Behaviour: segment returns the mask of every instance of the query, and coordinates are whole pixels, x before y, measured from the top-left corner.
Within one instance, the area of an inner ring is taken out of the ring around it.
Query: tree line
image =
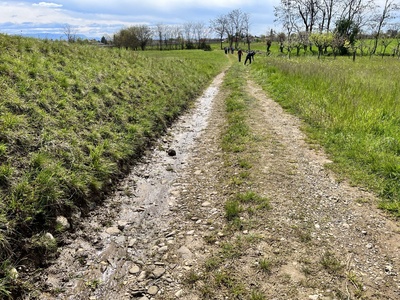
[[[188,22],[181,25],[172,25],[158,24],[152,27],[145,25],[139,25],[123,28],[112,36],[103,36],[101,40],[102,44],[111,44],[118,47],[122,47],[137,50],[139,49],[144,50],[149,47],[161,50],[182,49],[200,49],[209,50],[210,48],[206,41],[213,40],[213,36],[217,35],[217,39],[221,44],[221,49],[223,40],[228,41],[230,47],[238,48],[239,42],[246,42],[249,48],[253,37],[250,33],[250,15],[238,9],[232,11],[227,14],[210,21],[208,25],[203,22]]]
[[[162,50],[200,49],[209,50],[209,45],[207,45],[207,41],[211,38],[212,33],[209,27],[208,28],[204,22],[188,22],[182,25],[172,25],[158,24],[153,27],[146,25],[140,25],[127,27],[122,29],[111,37],[102,37],[101,42],[105,44],[111,44],[117,47],[121,47],[136,50],[140,49],[143,50],[150,47]]]
[[[400,6],[395,0],[384,0],[378,4],[375,0],[280,0],[280,4],[274,8],[276,22],[282,25],[284,31],[278,35],[278,40],[281,46],[281,52],[285,46],[289,53],[295,48],[298,52],[301,47],[305,49],[313,44],[318,47],[318,54],[321,55],[328,46],[332,48],[334,55],[341,54],[347,54],[351,51],[354,55],[357,49],[362,51],[366,50],[371,55],[376,53],[379,41],[384,48],[395,38],[399,38],[399,23],[395,22]],[[372,38],[373,42],[368,44],[358,43],[356,46],[356,42],[361,36]],[[274,38],[273,31],[266,37],[270,40]],[[398,44],[395,51],[399,51],[400,42]]]

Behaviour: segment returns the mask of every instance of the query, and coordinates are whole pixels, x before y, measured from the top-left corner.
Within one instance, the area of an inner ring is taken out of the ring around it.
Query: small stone
[[[60,230],[60,231],[64,231],[69,229],[71,227],[69,222],[68,221],[66,217],[62,216],[58,216],[56,219],[56,223]]]
[[[185,234],[188,235],[193,235],[195,231],[193,230],[189,231]]]
[[[124,221],[119,221],[118,224],[118,229],[122,231],[123,231],[128,224],[128,222]]]
[[[47,232],[45,235],[45,238],[51,241],[55,240],[54,236],[50,233]]]
[[[369,242],[366,246],[367,249],[369,249],[373,248],[373,245],[370,243]]]
[[[157,250],[159,254],[160,253],[164,253],[168,251],[168,246],[163,246],[161,247]]]
[[[155,295],[157,294],[159,289],[158,288],[157,286],[150,286],[147,292],[149,292],[147,293],[151,295]]]
[[[9,274],[10,278],[15,280],[18,279],[19,275],[19,274],[16,268],[12,267],[14,268],[10,268],[8,272],[9,272]]]
[[[115,227],[110,227],[105,230],[107,234],[108,233],[110,235],[118,235],[120,233],[120,229],[119,231],[118,227],[114,226]]]
[[[391,265],[387,265],[386,267],[385,265],[385,272],[390,273],[392,272],[393,267]]]
[[[139,266],[135,265],[133,266],[129,269],[129,273],[132,274],[136,274],[140,272],[140,270]]]
[[[176,156],[176,151],[173,149],[169,149],[168,151],[167,149],[167,154],[170,156]]]
[[[158,267],[153,271],[153,274],[155,278],[159,278],[164,274],[166,270],[164,268]]]
[[[211,203],[208,201],[206,201],[202,203],[202,207],[207,207],[211,206]]]
[[[191,251],[185,246],[183,246],[178,249],[178,253],[180,254],[182,258],[187,259],[191,259],[193,255]]]
[[[347,229],[351,228],[350,227],[350,225],[346,223],[342,223],[344,224],[342,226]]]
[[[142,271],[138,277],[137,279],[140,283],[140,281],[144,281],[146,279],[147,275],[146,271]]]
[[[175,297],[181,297],[183,294],[183,290],[180,290],[175,293]]]

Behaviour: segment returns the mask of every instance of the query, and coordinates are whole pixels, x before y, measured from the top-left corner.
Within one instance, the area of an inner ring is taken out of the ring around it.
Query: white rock
[[[140,270],[139,266],[135,265],[133,266],[129,269],[129,273],[132,274],[136,274],[140,272]]]

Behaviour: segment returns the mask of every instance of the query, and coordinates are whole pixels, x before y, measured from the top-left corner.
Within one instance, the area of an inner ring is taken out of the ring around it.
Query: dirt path
[[[66,242],[56,263],[40,274],[40,288],[47,290],[38,296],[43,299],[295,299],[400,299],[399,267],[400,245],[399,225],[377,209],[373,195],[335,179],[323,166],[329,161],[322,152],[312,149],[304,140],[299,120],[287,114],[256,85],[248,80],[247,91],[254,99],[249,122],[256,141],[256,147],[248,150],[254,160],[251,172],[252,189],[270,200],[271,209],[260,213],[249,210],[241,216],[244,226],[234,231],[225,218],[224,204],[231,195],[229,179],[234,170],[227,167],[225,154],[220,148],[220,140],[224,127],[224,92],[218,92],[223,78],[222,74],[217,77],[192,114],[184,117],[171,129],[169,133],[120,186],[114,196],[107,201],[105,206],[92,214]],[[177,151],[177,156],[169,156],[165,151],[171,148]]]

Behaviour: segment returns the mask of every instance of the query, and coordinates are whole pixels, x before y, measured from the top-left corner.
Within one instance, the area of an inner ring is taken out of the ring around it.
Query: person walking
[[[242,50],[239,48],[238,53],[238,61],[241,62],[241,58],[243,54]]]

